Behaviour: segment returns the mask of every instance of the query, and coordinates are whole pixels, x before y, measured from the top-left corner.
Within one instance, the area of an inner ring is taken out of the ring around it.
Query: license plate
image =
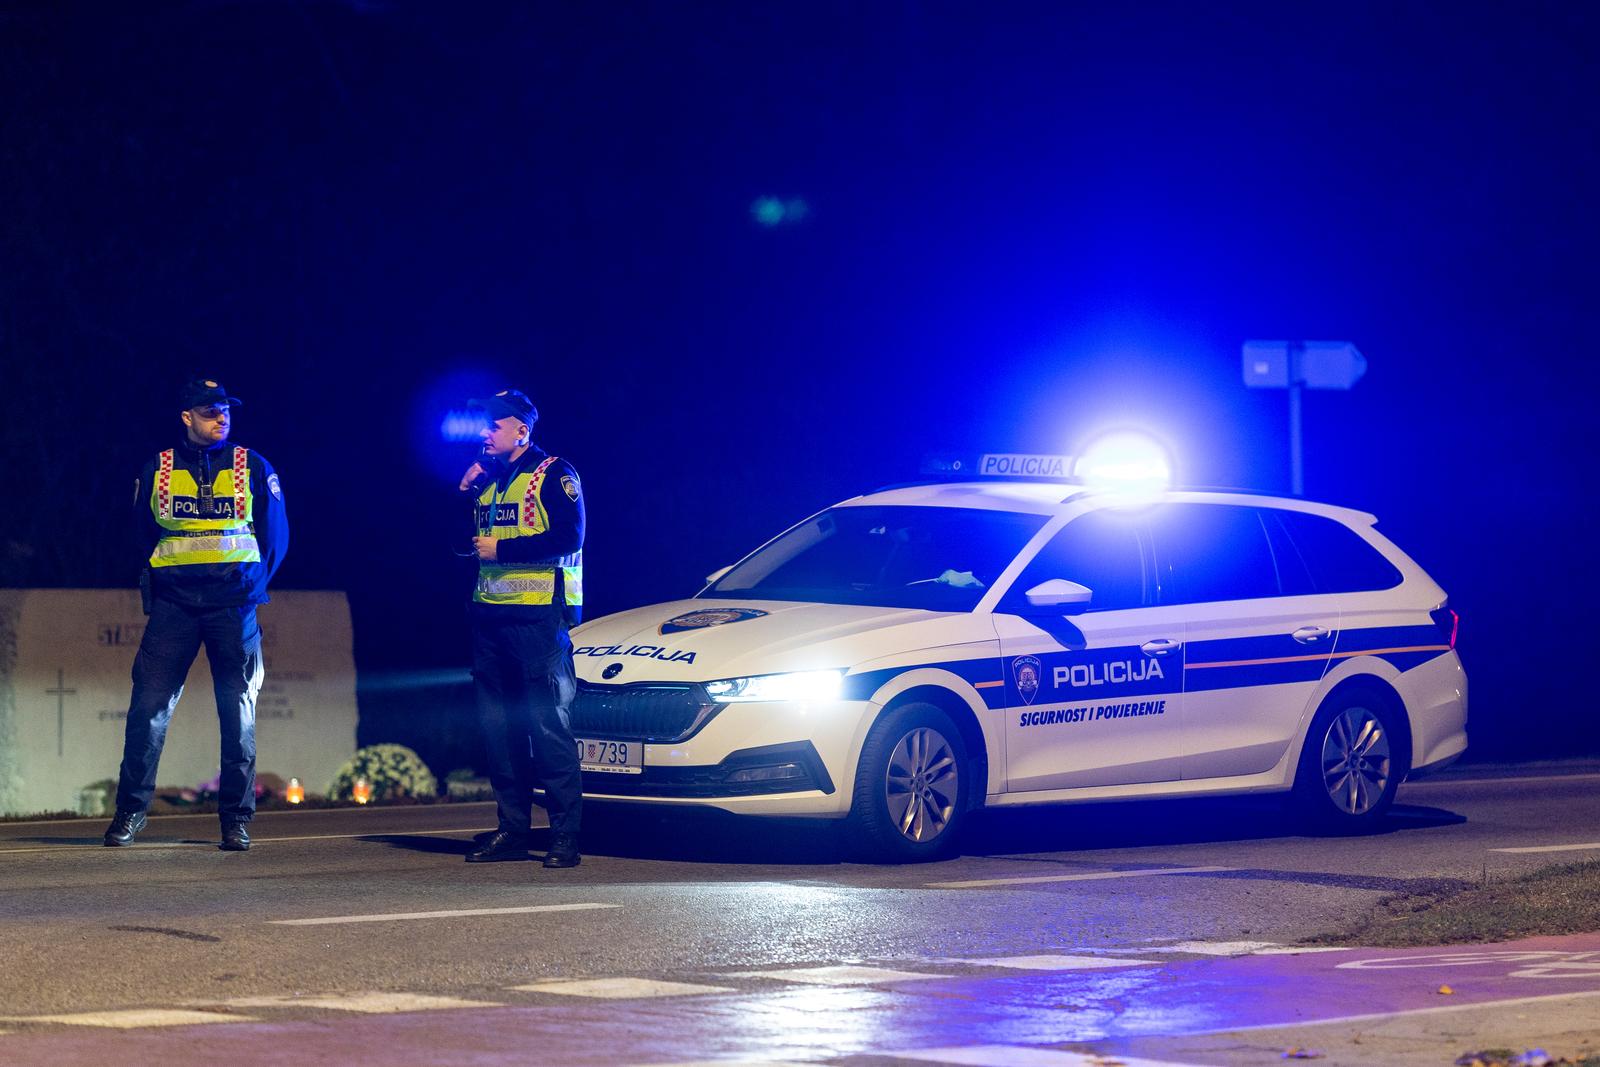
[[[580,739],[576,740],[580,766],[583,771],[607,773],[640,774],[643,769],[643,746],[642,742]]]

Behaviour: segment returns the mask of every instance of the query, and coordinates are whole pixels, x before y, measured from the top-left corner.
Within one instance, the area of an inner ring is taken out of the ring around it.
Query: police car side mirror
[[[733,565],[728,565],[717,570],[706,576],[705,580],[708,585],[713,584],[729,573],[733,569]]]
[[[1081,584],[1063,579],[1051,579],[1037,585],[1026,591],[1025,600],[1030,608],[1051,609],[1060,614],[1069,614],[1086,609],[1089,605],[1092,597],[1092,591]]]

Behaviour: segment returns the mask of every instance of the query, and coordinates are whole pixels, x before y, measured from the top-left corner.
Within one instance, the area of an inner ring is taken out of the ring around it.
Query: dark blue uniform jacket
[[[196,608],[263,604],[269,600],[267,589],[287,550],[289,533],[281,486],[269,461],[252,449],[247,454],[252,505],[252,524],[261,555],[260,563],[191,564],[148,569],[152,596]],[[220,471],[232,467],[234,443],[228,442],[202,449],[185,438],[174,450],[174,466],[189,470],[197,485],[212,485]],[[144,543],[143,565],[164,532],[151,509],[151,496],[157,468],[157,457],[144,466],[135,489],[135,506]]]

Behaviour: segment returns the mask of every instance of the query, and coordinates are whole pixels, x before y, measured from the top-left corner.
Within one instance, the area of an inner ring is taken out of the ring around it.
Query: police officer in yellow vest
[[[544,453],[530,441],[538,411],[524,393],[510,389],[471,403],[487,414],[482,458],[468,469],[458,488],[475,496],[477,582],[470,609],[476,703],[488,755],[489,778],[497,801],[498,828],[467,855],[468,863],[528,859],[533,790],[542,788],[551,830],[551,843],[542,865],[551,868],[575,867],[580,861],[577,842],[582,807],[581,772],[568,714],[577,687],[568,628],[578,621],[582,602],[581,550],[586,519],[578,473],[564,460]]]
[[[222,850],[246,851],[251,843],[246,827],[255,812],[255,706],[264,674],[256,606],[268,600],[267,587],[287,550],[288,528],[279,479],[270,464],[256,452],[229,444],[232,410],[241,404],[214,380],[194,380],[184,387],[180,401],[185,438],[145,466],[135,487],[135,505],[150,548],[142,583],[148,620],[136,658],[114,819],[103,838],[106,846],[130,845],[144,826],[168,725],[200,646],[204,645],[213,680],[221,736],[219,802]]]

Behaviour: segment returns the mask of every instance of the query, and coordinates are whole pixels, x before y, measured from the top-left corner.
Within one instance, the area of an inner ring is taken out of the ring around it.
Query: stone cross
[[[56,695],[58,699],[58,758],[64,754],[64,695],[75,695],[78,691],[74,688],[64,688],[64,670],[58,667],[58,680],[56,688],[44,690],[47,695]]]

